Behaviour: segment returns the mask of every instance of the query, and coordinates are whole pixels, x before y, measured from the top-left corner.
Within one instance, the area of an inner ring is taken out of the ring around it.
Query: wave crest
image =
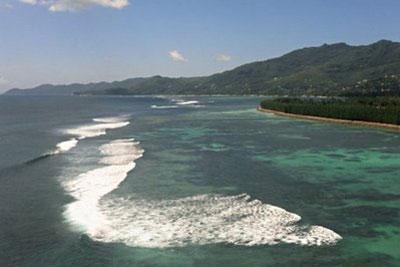
[[[130,246],[134,246],[154,248],[177,247],[192,244],[228,243],[238,245],[250,246],[259,245],[274,245],[280,243],[285,243],[311,246],[332,245],[342,239],[338,234],[322,226],[308,226],[300,224],[301,217],[276,206],[265,204],[258,200],[252,200],[250,196],[246,194],[227,196],[205,194],[174,200],[164,200],[158,201],[154,200],[114,198],[104,199],[98,207],[98,211],[104,218],[103,225],[97,227],[96,231],[91,230],[87,232],[96,240],[106,242],[122,242]]]
[[[99,202],[101,198],[118,187],[121,182],[125,179],[127,175],[135,166],[135,160],[142,157],[144,151],[139,147],[139,143],[132,140],[134,139],[123,139],[113,141],[100,147],[100,151],[103,156],[100,160],[100,163],[106,165],[87,172],[80,175],[74,179],[64,182],[63,185],[66,191],[70,193],[76,200],[76,201],[68,205],[65,214],[66,218],[73,224],[81,228],[93,237],[96,237],[105,231],[109,231],[108,227],[110,227],[108,220],[100,210],[99,206]]]
[[[160,105],[162,106],[156,105],[151,105],[151,108],[154,109],[174,109],[179,107],[176,105]]]
[[[72,139],[58,143],[56,146],[57,147],[55,151],[55,153],[59,153],[68,151],[77,145],[78,141],[76,138],[72,138]]]
[[[66,130],[66,134],[73,135],[78,137],[78,139],[82,139],[100,136],[105,135],[107,130],[112,129],[120,128],[129,125],[129,121],[120,121],[116,122],[108,122],[100,123],[92,125],[86,125]]]
[[[102,157],[98,160],[101,166],[62,183],[66,191],[74,197],[75,201],[67,205],[65,213],[67,220],[96,240],[106,242],[122,242],[130,246],[162,248],[167,247],[177,247],[193,244],[227,243],[246,246],[263,245],[274,245],[280,243],[285,243],[309,246],[332,245],[339,241],[342,237],[333,231],[324,227],[316,225],[305,225],[301,223],[301,217],[284,209],[264,203],[245,194],[233,196],[225,196],[214,194],[199,195],[173,200],[148,200],[135,197],[128,198],[103,197],[117,188],[126,178],[129,172],[135,168],[135,161],[143,156],[144,151],[134,139],[117,139],[99,147]],[[118,121],[110,119],[96,119],[99,124],[79,127],[69,131],[81,139],[102,134],[108,129],[123,127],[130,122]],[[61,146],[66,149],[79,141],[75,139],[74,143],[66,143]]]

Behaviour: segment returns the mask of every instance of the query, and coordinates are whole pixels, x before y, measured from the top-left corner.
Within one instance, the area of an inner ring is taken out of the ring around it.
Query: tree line
[[[363,97],[341,98],[324,98],[306,97],[304,98],[279,98],[263,100],[260,105],[262,108],[297,114],[342,119],[386,123],[400,125],[400,98],[392,97]]]

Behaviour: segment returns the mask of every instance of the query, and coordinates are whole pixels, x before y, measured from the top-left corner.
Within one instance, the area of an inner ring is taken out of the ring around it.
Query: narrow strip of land
[[[262,108],[259,105],[256,109],[262,112],[271,113],[276,115],[289,117],[299,119],[309,120],[330,123],[343,124],[348,125],[361,126],[377,128],[382,128],[400,131],[400,125],[391,124],[385,123],[372,122],[355,120],[351,120],[339,119],[323,117],[314,116],[298,114],[290,113],[268,109]]]

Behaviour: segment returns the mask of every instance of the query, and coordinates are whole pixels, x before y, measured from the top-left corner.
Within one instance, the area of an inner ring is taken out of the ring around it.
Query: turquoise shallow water
[[[0,184],[0,248],[0,266],[296,266],[400,266],[400,193],[400,139],[398,133],[380,130],[300,121],[257,112],[255,108],[261,99],[254,97],[174,97],[165,98],[143,97],[0,97]],[[75,146],[59,153],[53,153],[60,142],[84,135]],[[315,240],[329,241],[331,231],[343,237],[329,244],[319,243]],[[329,230],[316,233],[311,231],[317,225]],[[183,100],[199,102],[180,106]],[[92,118],[104,118],[96,122]]]

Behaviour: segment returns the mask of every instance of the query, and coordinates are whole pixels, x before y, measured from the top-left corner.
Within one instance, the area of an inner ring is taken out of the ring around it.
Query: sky
[[[368,44],[383,39],[400,41],[400,0],[394,0],[256,0],[0,0],[0,93],[11,88],[28,88],[44,83],[61,84],[79,82],[112,81],[135,77],[159,75],[176,77],[208,75],[230,69],[245,63],[273,58],[302,47],[319,46],[325,43],[345,42],[354,45]]]

